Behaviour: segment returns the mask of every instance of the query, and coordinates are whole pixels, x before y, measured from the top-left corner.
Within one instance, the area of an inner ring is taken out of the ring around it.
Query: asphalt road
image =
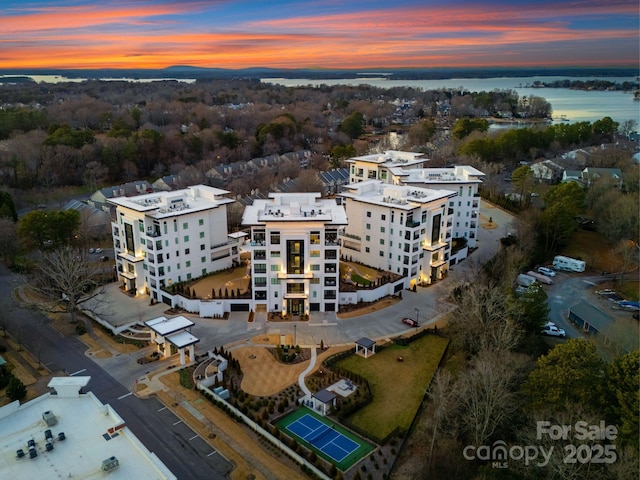
[[[93,392],[103,403],[111,405],[125,421],[128,427],[150,451],[154,452],[179,479],[205,478],[210,479],[225,479],[233,466],[219,454],[161,403],[154,398],[142,400],[132,395],[128,386],[124,386],[91,359],[83,354],[88,347],[74,336],[63,337],[49,326],[49,319],[35,309],[23,308],[12,298],[12,290],[25,280],[21,276],[12,274],[0,264],[0,320],[9,333],[25,347],[39,357],[41,361],[50,371],[92,376],[87,389]]]

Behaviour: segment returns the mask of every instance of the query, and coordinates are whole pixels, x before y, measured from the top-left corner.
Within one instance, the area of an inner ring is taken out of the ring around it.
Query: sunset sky
[[[55,1],[1,0],[0,5],[0,69],[59,68],[162,68],[174,65],[185,65],[236,69],[250,67],[301,68],[369,68],[501,66],[639,66],[639,0],[384,0],[271,0],[267,1],[211,0],[164,1],[160,0],[59,0]]]

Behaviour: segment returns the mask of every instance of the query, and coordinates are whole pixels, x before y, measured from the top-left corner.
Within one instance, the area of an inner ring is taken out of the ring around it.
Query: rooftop
[[[401,166],[406,167],[414,165],[421,165],[428,160],[420,153],[409,152],[390,150],[388,150],[383,153],[366,155],[350,158],[345,162],[350,163],[364,162],[391,167],[392,166]]]
[[[165,336],[193,326],[196,324],[194,322],[183,316],[178,316],[168,319],[163,316],[161,316],[154,319],[150,320],[144,322],[146,326],[150,328],[158,334],[158,335]]]
[[[90,392],[82,395],[79,390],[89,382],[90,377],[60,377],[51,380],[49,387],[55,388],[56,394],[48,393],[21,405],[17,401],[0,408],[0,469],[3,478],[25,479],[50,478],[71,478],[78,479],[101,478],[107,473],[103,471],[103,461],[115,457],[120,465],[109,473],[109,480],[140,478],[151,479],[172,479],[176,478],[128,429],[119,415],[108,405],[104,405]],[[34,450],[38,454],[31,459],[28,444],[32,439],[35,443]],[[16,454],[19,448],[26,454],[21,457]],[[49,442],[44,436],[51,433]]]
[[[321,193],[271,193],[268,199],[256,199],[251,206],[245,208],[242,221],[242,225],[259,225],[276,222],[298,222],[303,221],[339,225],[347,225],[346,213],[343,207],[337,204],[336,199],[320,199]]]
[[[233,199],[225,198],[229,191],[203,185],[195,185],[182,190],[157,192],[131,197],[119,197],[107,200],[111,204],[143,213],[152,218],[163,218],[206,210],[230,203],[234,203]]]
[[[407,210],[411,210],[420,205],[443,200],[457,195],[455,191],[441,190],[435,190],[426,188],[402,185],[392,185],[376,180],[368,180],[368,181],[347,185],[344,190],[340,195],[344,197],[381,206],[396,208]]]
[[[423,183],[427,184],[458,183],[482,183],[481,177],[485,177],[484,173],[470,166],[457,166],[450,168],[427,168],[405,169],[395,168],[390,170],[393,175],[401,177],[404,183]]]

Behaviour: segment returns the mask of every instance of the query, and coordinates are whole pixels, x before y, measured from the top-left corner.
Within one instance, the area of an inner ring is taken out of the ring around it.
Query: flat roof
[[[375,341],[366,337],[363,337],[354,342],[358,345],[364,347],[368,349],[375,345]]]
[[[455,184],[482,183],[481,177],[485,177],[484,173],[470,166],[457,166],[450,168],[420,168],[406,169],[394,168],[390,170],[394,175],[402,177],[402,183],[408,183],[439,184]]]
[[[135,478],[173,480],[177,479],[158,458],[145,447],[125,425],[123,419],[108,405],[102,404],[91,392],[84,394],[64,395],[64,388],[56,395],[47,393],[21,405],[17,401],[0,408],[0,469],[3,478],[23,479],[52,478],[74,478],[78,479],[101,478],[106,474],[110,480],[127,480]],[[84,383],[84,379],[76,377],[53,378],[51,385],[58,386]],[[108,473],[102,471],[102,461],[115,456],[120,466]],[[48,426],[43,419],[43,412],[51,412],[57,419],[56,425]],[[45,430],[51,430],[53,450],[46,450]],[[31,459],[27,443],[34,439],[37,456]],[[19,448],[25,452],[25,456],[18,458],[16,453]],[[60,440],[58,435],[62,432],[65,438]]]
[[[326,389],[323,389],[313,394],[312,397],[325,404],[330,402],[337,397],[335,393]]]
[[[399,209],[412,210],[421,205],[445,200],[451,197],[457,196],[457,192],[439,189],[439,190],[425,188],[405,185],[396,185],[388,184],[378,180],[367,180],[367,181],[346,185],[340,196],[362,202]]]
[[[145,321],[145,325],[149,327],[159,335],[165,336],[193,326],[195,325],[195,323],[183,316],[178,316],[168,319],[163,316],[151,320]]]
[[[192,345],[200,341],[199,339],[190,333],[185,331],[182,331],[165,337],[167,341],[168,341],[174,345],[178,348],[183,348],[187,346]]]
[[[242,220],[242,225],[262,225],[287,222],[308,222],[337,225],[347,225],[348,221],[344,207],[337,204],[336,199],[320,199],[320,193],[270,193],[270,199],[255,199],[252,205],[245,207]]]
[[[403,167],[422,164],[429,160],[420,153],[391,150],[388,150],[383,153],[364,155],[350,158],[345,162],[350,163],[365,162],[389,167],[396,166],[405,166]]]
[[[225,197],[229,191],[203,185],[195,185],[184,189],[173,191],[162,191],[130,197],[119,197],[108,199],[108,203],[124,208],[143,213],[147,216],[158,219],[213,209],[225,204],[234,203],[235,200]]]
[[[569,308],[569,312],[579,317],[584,321],[593,326],[596,330],[601,331],[610,325],[613,320],[610,316],[603,312],[593,305],[584,301],[582,301],[573,305]]]

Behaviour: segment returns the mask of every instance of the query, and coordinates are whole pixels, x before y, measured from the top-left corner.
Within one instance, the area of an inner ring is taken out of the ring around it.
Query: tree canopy
[[[37,248],[41,250],[52,250],[72,244],[76,233],[81,221],[80,213],[75,210],[53,211],[48,212],[46,211],[35,210],[27,214],[19,220],[18,227],[18,234],[23,243],[29,248]]]

